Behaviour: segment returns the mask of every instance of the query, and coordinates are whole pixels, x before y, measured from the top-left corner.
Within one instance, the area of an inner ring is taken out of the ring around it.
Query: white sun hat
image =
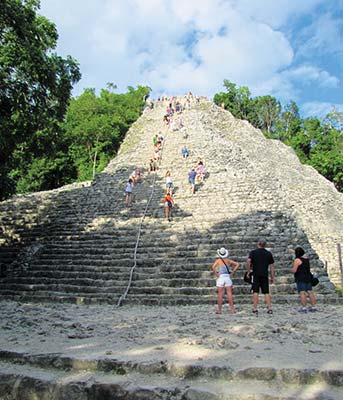
[[[229,251],[225,248],[223,247],[217,250],[217,252],[218,256],[222,258],[224,258],[228,257]]]

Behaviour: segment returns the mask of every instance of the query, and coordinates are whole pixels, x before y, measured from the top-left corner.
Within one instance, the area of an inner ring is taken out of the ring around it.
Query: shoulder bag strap
[[[229,275],[230,275],[230,271],[227,264],[225,262],[223,258],[221,257],[220,257],[224,264],[226,268]]]

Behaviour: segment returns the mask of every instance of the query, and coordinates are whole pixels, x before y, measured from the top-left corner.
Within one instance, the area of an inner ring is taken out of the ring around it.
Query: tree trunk
[[[97,151],[95,151],[95,153],[93,163],[93,180],[95,176],[96,161],[97,159]]]

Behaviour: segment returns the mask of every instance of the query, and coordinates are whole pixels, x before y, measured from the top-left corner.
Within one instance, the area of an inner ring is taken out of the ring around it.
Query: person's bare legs
[[[220,314],[222,313],[222,309],[223,297],[224,288],[222,287],[217,287],[217,296],[218,308],[217,313]]]
[[[315,301],[316,303],[315,297],[312,291],[308,291],[307,293],[308,293],[311,306],[314,307],[315,305]]]
[[[128,206],[130,206],[132,201],[132,195],[131,193],[127,193],[126,195],[125,204]]]
[[[228,299],[230,309],[231,313],[231,314],[235,314],[236,312],[234,307],[232,291],[232,287],[230,286],[226,286],[226,291]]]
[[[300,301],[302,307],[306,307],[307,300],[306,293],[305,291],[300,291],[299,295]]]
[[[265,299],[267,306],[268,311],[271,310],[271,298],[270,294],[265,294]]]
[[[256,311],[257,309],[259,297],[259,293],[255,293],[254,291],[253,296],[253,311]]]
[[[168,219],[169,219],[169,207],[167,206],[165,206],[165,218]]]

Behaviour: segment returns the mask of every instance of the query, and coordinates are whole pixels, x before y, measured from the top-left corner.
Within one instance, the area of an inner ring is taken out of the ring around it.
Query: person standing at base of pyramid
[[[236,313],[234,306],[232,291],[232,284],[231,275],[233,275],[239,267],[240,265],[239,263],[228,258],[229,253],[226,248],[223,247],[217,250],[217,255],[220,257],[216,259],[212,265],[212,269],[217,277],[216,283],[217,291],[217,295],[218,309],[215,314],[222,314],[222,307],[224,291],[225,289],[227,294],[231,315]],[[234,267],[232,271],[228,270],[230,265]]]
[[[253,308],[252,312],[256,315],[258,314],[258,309],[257,311],[259,297],[259,293],[260,289],[265,296],[265,300],[267,305],[267,314],[273,314],[271,303],[271,297],[269,291],[269,268],[270,270],[270,282],[274,284],[275,274],[275,269],[273,256],[271,252],[265,249],[266,243],[266,239],[260,238],[257,243],[257,248],[250,252],[246,263],[248,273],[252,268],[253,276],[252,290],[253,292]]]
[[[295,250],[295,259],[293,265],[292,271],[294,274],[295,280],[297,287],[301,307],[298,311],[302,313],[307,313],[307,311],[314,312],[318,310],[315,307],[315,297],[312,290],[312,277],[310,269],[310,263],[308,258],[305,254],[304,248],[298,247]],[[309,297],[310,305],[311,305],[308,310],[306,306],[307,300],[307,296]]]

